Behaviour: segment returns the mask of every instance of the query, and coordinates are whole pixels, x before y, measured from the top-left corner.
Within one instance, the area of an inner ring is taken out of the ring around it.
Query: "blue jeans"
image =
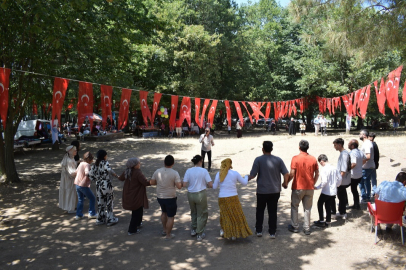
[[[359,185],[361,192],[361,196],[363,200],[369,199],[371,195],[371,180],[373,172],[376,169],[363,169],[362,172],[362,177],[361,181]]]
[[[372,171],[371,177],[372,191],[372,195],[374,195],[374,190],[376,189],[377,185],[377,178],[376,169],[371,169]]]
[[[83,208],[84,196],[86,196],[89,200],[89,214],[92,216],[96,215],[95,206],[95,197],[90,188],[88,187],[83,187],[76,185],[76,189],[78,197],[78,201],[76,213],[76,216],[82,217],[83,215]]]

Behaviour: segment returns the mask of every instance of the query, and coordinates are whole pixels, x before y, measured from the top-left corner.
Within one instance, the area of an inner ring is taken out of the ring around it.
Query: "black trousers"
[[[334,202],[335,204],[335,196],[331,196],[321,193],[317,204],[319,216],[319,220],[322,221],[324,221],[323,205],[325,205],[326,215],[326,222],[331,222],[331,206]]]
[[[130,233],[134,233],[137,231],[137,227],[141,225],[142,220],[143,216],[143,207],[140,207],[140,208],[136,210],[132,210],[132,214],[130,223],[128,231]]]
[[[341,215],[346,214],[346,206],[348,202],[348,199],[346,189],[351,185],[342,185],[337,188],[337,195],[339,202],[339,207],[338,211]],[[336,214],[337,212],[336,203],[335,198],[332,202],[331,207],[331,213]]]
[[[201,150],[201,155],[203,159],[202,164],[202,168],[204,168],[204,162],[206,153],[207,153],[208,159],[208,168],[210,171],[211,167],[211,150],[209,151],[205,151]]]
[[[351,191],[353,195],[354,202],[354,206],[359,206],[359,197],[358,186],[362,179],[362,176],[361,178],[355,179],[352,178],[351,181]]]
[[[269,232],[270,234],[274,234],[276,233],[277,223],[277,207],[278,201],[280,197],[280,193],[264,194],[260,194],[256,193],[257,198],[256,219],[256,231],[258,232],[262,232],[263,228],[264,213],[266,206],[268,210],[268,214],[269,218],[268,217]]]

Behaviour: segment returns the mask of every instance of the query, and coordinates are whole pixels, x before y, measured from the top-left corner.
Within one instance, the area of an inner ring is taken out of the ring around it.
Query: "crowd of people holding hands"
[[[360,210],[360,203],[368,202],[375,197],[382,199],[392,198],[389,192],[395,192],[398,200],[406,200],[406,173],[398,173],[395,190],[390,182],[384,182],[377,188],[376,171],[379,165],[379,151],[373,140],[375,136],[366,130],[360,131],[360,139],[363,143],[360,150],[358,140],[353,139],[348,142],[347,152],[343,138],[338,138],[333,141],[333,146],[340,154],[336,166],[332,166],[326,154],[320,154],[317,158],[307,153],[310,144],[305,139],[298,142],[299,154],[292,158],[289,171],[282,159],[272,154],[274,144],[270,141],[264,141],[262,145],[262,154],[254,160],[250,173],[244,177],[232,167],[232,160],[228,158],[222,160],[220,169],[213,180],[210,176],[211,162],[211,148],[214,144],[209,128],[198,138],[202,146],[202,155],[196,155],[191,159],[192,167],[188,168],[182,180],[177,171],[172,168],[175,163],[173,155],[167,155],[164,160],[164,166],[155,171],[149,181],[142,172],[140,159],[135,157],[127,160],[125,171],[118,176],[111,167],[107,159],[107,152],[103,150],[97,151],[95,163],[92,153],[86,152],[80,161],[77,155],[80,148],[78,142],[66,148],[66,153],[63,158],[59,196],[59,207],[71,213],[76,213],[75,220],[83,219],[83,201],[86,196],[89,200],[88,218],[95,219],[95,224],[111,226],[119,222],[113,211],[113,186],[111,178],[115,177],[124,182],[122,200],[122,208],[132,211],[128,235],[140,233],[142,225],[143,211],[149,207],[146,186],[156,185],[156,196],[161,209],[162,236],[167,240],[173,239],[172,230],[177,212],[177,200],[176,189],[186,188],[190,208],[191,220],[190,236],[196,236],[198,241],[202,241],[206,236],[205,229],[209,215],[208,211],[207,188],[219,189],[218,202],[220,213],[220,236],[229,239],[244,238],[253,234],[247,222],[238,196],[237,184],[245,186],[252,180],[256,178],[256,214],[255,235],[259,237],[263,235],[264,212],[267,207],[268,214],[268,233],[271,239],[276,239],[278,203],[282,189],[286,189],[292,180],[291,203],[291,220],[287,229],[294,233],[299,233],[299,206],[301,202],[304,210],[303,232],[306,236],[311,234],[311,225],[330,228],[332,219],[347,219],[347,209]],[[321,190],[317,205],[319,220],[311,222],[311,212],[315,190]],[[347,188],[351,187],[355,205],[348,206]],[[208,170],[204,169],[204,157],[207,153],[209,159]],[[96,197],[90,189],[91,181],[96,184]],[[363,200],[359,200],[358,186]],[[336,208],[336,197],[338,201],[338,212]]]

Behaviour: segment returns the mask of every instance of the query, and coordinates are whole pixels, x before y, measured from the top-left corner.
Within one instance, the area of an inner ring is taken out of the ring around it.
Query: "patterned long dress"
[[[97,167],[95,163],[91,168],[89,174],[89,178],[96,183],[96,196],[98,207],[98,214],[97,223],[111,223],[116,221],[113,212],[113,201],[114,199],[113,188],[110,177],[110,173],[114,173],[109,164],[108,161],[102,160]]]

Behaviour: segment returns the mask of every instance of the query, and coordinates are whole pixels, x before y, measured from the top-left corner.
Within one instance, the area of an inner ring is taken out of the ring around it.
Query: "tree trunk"
[[[17,173],[15,164],[14,159],[14,134],[15,134],[14,130],[13,123],[7,119],[7,123],[5,131],[4,141],[5,149],[4,155],[5,159],[6,183],[17,183],[21,181]]]
[[[6,174],[5,158],[5,150],[4,145],[2,132],[0,130],[0,178],[4,175]]]

